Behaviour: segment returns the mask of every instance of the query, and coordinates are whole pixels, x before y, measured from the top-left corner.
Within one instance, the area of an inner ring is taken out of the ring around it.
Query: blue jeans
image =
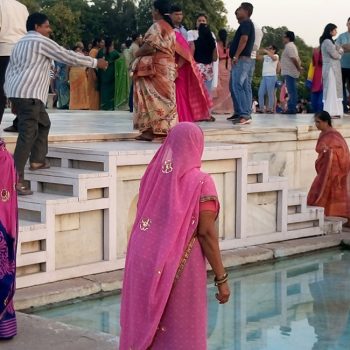
[[[213,79],[211,80],[204,80],[205,85],[208,93],[209,95],[210,96],[211,96],[213,88],[212,87],[213,83]]]
[[[285,79],[286,85],[288,91],[288,95],[289,99],[288,100],[288,106],[287,113],[296,114],[297,112],[298,93],[297,92],[297,79],[287,75],[284,76]]]
[[[259,96],[259,107],[261,112],[264,108],[265,103],[265,96],[268,95],[268,101],[267,108],[270,112],[274,110],[275,98],[275,87],[277,79],[277,77],[275,76],[263,76],[260,85],[258,94]]]
[[[321,92],[315,92],[311,93],[311,102],[313,110],[314,113],[318,113],[323,111],[323,91],[319,91]]]
[[[243,118],[249,119],[251,114],[252,102],[252,93],[251,86],[252,72],[254,72],[255,60],[247,57],[243,57],[238,60],[237,64],[233,67],[231,72],[230,89],[231,94],[234,105],[235,110],[235,114]]]

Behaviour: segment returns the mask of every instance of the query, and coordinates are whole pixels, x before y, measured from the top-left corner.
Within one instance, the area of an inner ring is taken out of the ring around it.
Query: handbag
[[[154,63],[154,57],[153,55],[151,56],[142,56],[135,60],[132,67],[132,71],[134,76],[139,77],[147,77],[147,76],[151,77],[155,75],[156,71]]]

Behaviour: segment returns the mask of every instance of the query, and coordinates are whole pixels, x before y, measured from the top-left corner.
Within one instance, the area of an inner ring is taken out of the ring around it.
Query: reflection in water
[[[350,316],[350,305],[349,301],[350,291],[350,258],[349,254],[344,254],[339,261],[323,264],[323,280],[310,283],[310,289],[313,300],[313,313],[309,317],[309,324],[314,327],[317,338],[317,342],[313,345],[313,350],[345,349],[345,345],[350,348],[349,336],[350,332],[349,324]],[[344,343],[345,338],[349,338],[347,344]]]
[[[284,260],[259,266],[236,269],[231,272],[232,299],[225,307],[216,303],[214,286],[208,285],[209,313],[208,336],[208,350],[350,350],[350,251],[333,250],[316,254]],[[119,315],[120,299],[118,295],[101,299],[78,302],[72,305],[63,306],[35,313],[42,316],[56,319],[62,322],[112,334],[119,335]]]

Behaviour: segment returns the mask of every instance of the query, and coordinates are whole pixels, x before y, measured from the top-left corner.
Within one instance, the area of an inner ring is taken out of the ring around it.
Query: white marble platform
[[[123,268],[127,243],[135,215],[139,184],[146,167],[159,147],[158,143],[138,142],[132,139],[139,133],[132,130],[132,116],[125,112],[64,112],[50,111],[52,126],[50,137],[49,159],[53,168],[36,172],[26,171],[26,178],[35,192],[33,196],[23,197],[19,200],[21,231],[18,255],[18,287],[24,287],[114,270]],[[222,208],[218,223],[221,250],[225,250],[338,232],[341,225],[324,221],[324,212],[322,208],[309,208],[306,204],[306,192],[314,176],[315,146],[318,134],[313,125],[313,117],[309,115],[290,116],[274,115],[261,115],[254,117],[253,124],[246,126],[235,126],[226,120],[226,116],[218,116],[216,123],[200,123],[207,141],[203,158],[203,170],[211,174],[216,184]],[[350,120],[346,118],[335,123],[346,138],[350,141]],[[17,135],[2,133],[10,149],[14,147]],[[10,124],[12,116],[6,113],[5,120],[0,129]]]

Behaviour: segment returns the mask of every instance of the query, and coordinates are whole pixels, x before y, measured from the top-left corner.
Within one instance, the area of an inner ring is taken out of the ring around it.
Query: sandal
[[[26,195],[32,195],[33,193],[33,191],[32,191],[22,183],[18,182],[20,183],[17,183],[16,188],[18,196],[19,195],[25,196]]]
[[[50,165],[48,161],[46,159],[44,163],[30,163],[29,171],[30,169],[30,171],[34,171],[44,169],[49,169],[50,167]]]

